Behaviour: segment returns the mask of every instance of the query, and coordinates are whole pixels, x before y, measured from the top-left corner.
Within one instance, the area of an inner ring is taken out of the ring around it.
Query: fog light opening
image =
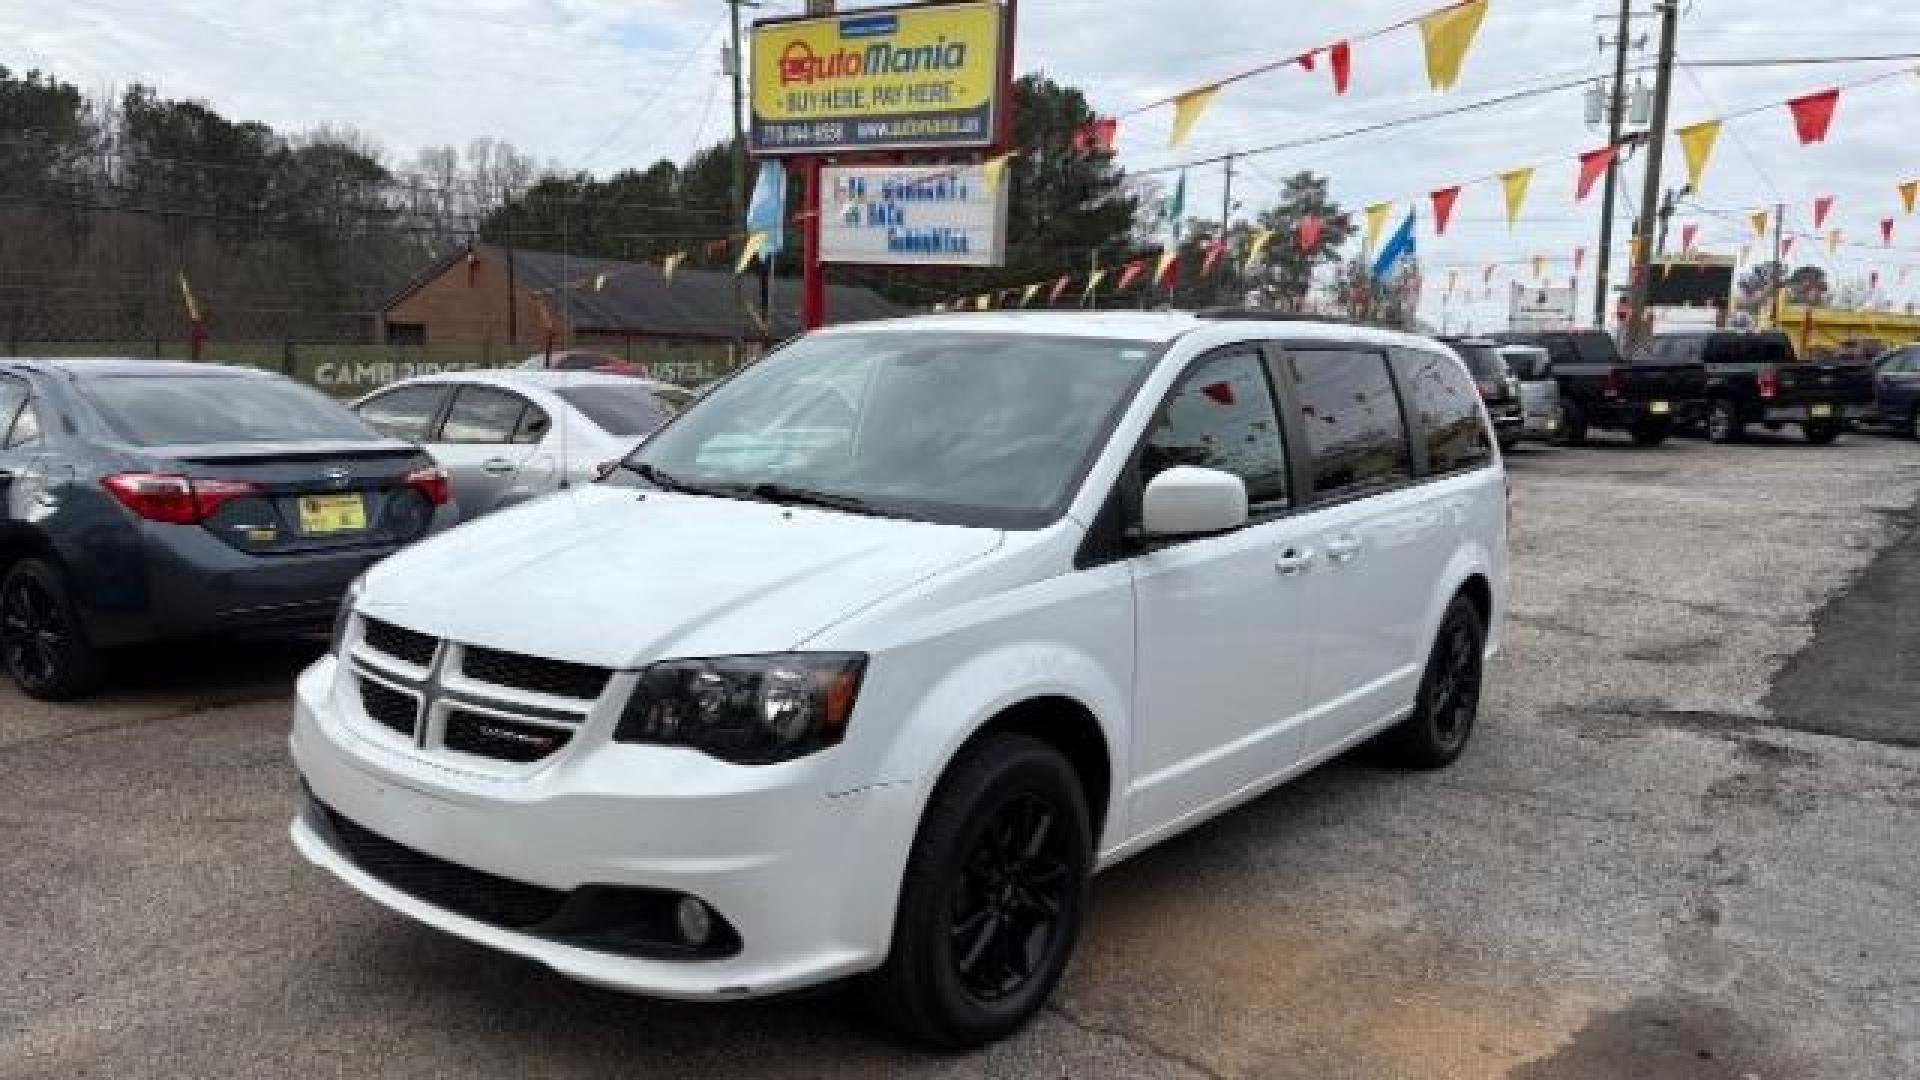
[[[712,915],[707,905],[693,896],[682,896],[677,903],[675,910],[676,929],[683,943],[692,948],[703,948],[710,940],[714,930]]]

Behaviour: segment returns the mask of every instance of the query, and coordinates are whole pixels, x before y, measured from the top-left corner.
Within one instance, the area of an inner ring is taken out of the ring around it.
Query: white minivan
[[[290,746],[306,791],[291,834],[301,853],[374,900],[422,922],[601,986],[683,1000],[741,1000],[859,975],[880,1010],[926,1043],[959,1048],[1007,1035],[1036,1012],[1059,979],[1083,920],[1089,876],[1371,738],[1410,767],[1447,766],[1466,746],[1506,601],[1506,479],[1475,384],[1452,351],[1423,337],[1343,325],[1224,315],[1088,312],[948,315],[850,326],[805,336],[731,379],[658,431],[602,482],[505,511],[399,553],[371,569],[343,607],[332,650],[300,677]]]

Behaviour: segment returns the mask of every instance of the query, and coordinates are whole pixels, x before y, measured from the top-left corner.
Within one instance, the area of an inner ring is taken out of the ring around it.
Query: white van
[[[1505,606],[1507,549],[1504,472],[1476,386],[1452,351],[1423,337],[1338,325],[1172,313],[964,314],[849,326],[804,337],[734,377],[656,433],[601,483],[505,511],[396,555],[371,569],[345,606],[332,651],[301,676],[290,744],[307,793],[291,834],[304,856],[394,911],[594,984],[672,998],[731,1001],[862,975],[877,1005],[909,1033],[937,1046],[964,1047],[1011,1033],[1049,997],[1080,930],[1090,875],[1374,737],[1411,767],[1447,766],[1466,746]],[[832,386],[837,407],[793,409]]]

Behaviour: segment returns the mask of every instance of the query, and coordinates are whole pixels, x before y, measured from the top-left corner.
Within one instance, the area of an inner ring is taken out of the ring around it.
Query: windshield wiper
[[[755,498],[779,504],[804,505],[857,514],[881,516],[867,501],[855,496],[835,493],[771,482],[763,482],[744,488],[745,493]]]
[[[707,494],[704,490],[681,481],[650,463],[633,461],[629,458],[622,458],[619,463],[619,467],[629,470],[661,490],[689,494]]]

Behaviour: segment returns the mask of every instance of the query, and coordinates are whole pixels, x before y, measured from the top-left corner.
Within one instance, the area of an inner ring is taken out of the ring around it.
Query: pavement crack
[[[1212,1080],[1226,1080],[1225,1075],[1194,1058],[1163,1046],[1147,1036],[1122,1028],[1090,1020],[1077,1014],[1064,1004],[1054,1001],[1044,1007],[1075,1028],[1089,1035],[1118,1039],[1163,1061],[1181,1066]]]
[[[42,735],[0,744],[0,756],[93,735],[125,730],[138,727],[171,723],[241,706],[281,701],[283,695],[273,694],[208,702],[195,702],[161,713],[132,717],[119,721],[89,725],[68,727]]]

